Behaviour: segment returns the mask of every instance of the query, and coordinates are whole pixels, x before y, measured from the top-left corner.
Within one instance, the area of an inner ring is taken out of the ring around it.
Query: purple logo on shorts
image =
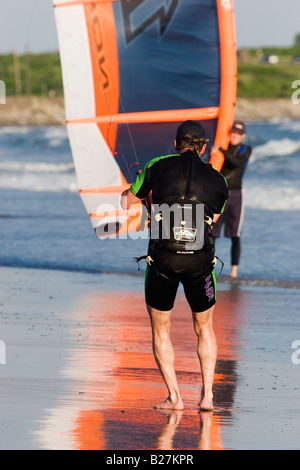
[[[215,293],[214,286],[212,285],[211,274],[205,278],[205,283],[206,281],[205,288],[206,294],[209,299],[209,301],[212,301],[214,299]]]

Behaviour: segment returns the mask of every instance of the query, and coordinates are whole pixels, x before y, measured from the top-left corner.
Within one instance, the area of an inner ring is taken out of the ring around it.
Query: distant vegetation
[[[7,55],[0,55],[0,80],[4,81],[6,85],[6,96],[24,95],[47,96],[59,96],[63,95],[62,77],[61,70],[60,58],[58,53],[45,53],[43,54],[31,54],[19,56],[11,54]]]
[[[243,98],[255,98],[259,97],[270,98],[290,98],[291,94],[291,86],[292,82],[300,78],[300,44],[296,42],[300,37],[298,34],[294,46],[289,48],[267,48],[238,50],[238,79],[237,96]],[[275,63],[271,63],[273,58]]]
[[[300,57],[300,39],[298,34],[294,46],[289,48],[275,48],[247,49],[238,51],[238,86],[237,93],[239,98],[255,98],[259,97],[270,98],[291,98],[291,85],[294,80],[300,79],[300,63],[296,61],[295,57]],[[17,56],[12,54],[6,55],[0,55],[0,79],[6,83],[6,96],[24,95],[47,96],[63,96],[63,91],[60,58],[58,53],[32,54]],[[272,65],[268,62],[269,55],[278,57],[278,62]]]

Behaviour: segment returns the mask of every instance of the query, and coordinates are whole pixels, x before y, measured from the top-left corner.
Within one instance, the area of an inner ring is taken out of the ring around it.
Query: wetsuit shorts
[[[212,233],[214,238],[220,237],[222,226],[224,223],[224,233],[225,237],[229,238],[240,237],[243,219],[244,210],[242,189],[238,189],[236,190],[229,190],[229,197],[225,207],[224,212],[220,216],[217,222],[214,226]]]
[[[177,292],[180,283],[182,282],[186,298],[192,311],[197,312],[201,312],[209,309],[216,303],[216,281],[212,263],[209,263],[207,271],[197,269],[197,255],[181,255],[168,253],[158,256],[158,261],[154,261],[150,266],[147,266],[145,281],[145,298],[147,305],[161,311],[168,311],[172,310]]]

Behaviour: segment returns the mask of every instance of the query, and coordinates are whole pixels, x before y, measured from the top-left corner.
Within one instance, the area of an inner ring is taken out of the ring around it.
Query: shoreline
[[[23,96],[19,97],[7,97],[5,105],[0,105],[0,126],[65,126],[65,116],[64,97],[47,98],[43,97],[30,97]],[[287,119],[300,120],[300,105],[293,104],[290,99],[256,98],[251,99],[237,98],[235,119],[241,119],[247,121],[266,121],[274,119]]]
[[[127,286],[137,279],[143,279],[145,275],[144,271],[132,272],[128,271],[123,272],[117,270],[113,271],[108,270],[98,271],[92,271],[76,269],[64,269],[48,267],[17,265],[15,266],[11,265],[0,264],[0,272],[6,270],[17,271],[21,274],[22,272],[26,273],[31,271],[36,272],[40,272],[41,276],[44,273],[51,275],[51,273],[64,274],[67,276],[89,276],[92,278],[101,277],[107,279],[122,276],[123,284]],[[217,276],[217,285],[223,289],[243,287],[268,288],[275,288],[296,290],[300,290],[300,280],[296,279],[287,280],[283,279],[275,278],[252,277],[240,276],[236,278],[232,278],[228,275]]]

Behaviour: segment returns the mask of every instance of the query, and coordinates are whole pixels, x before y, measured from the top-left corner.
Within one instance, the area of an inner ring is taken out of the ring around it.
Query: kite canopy
[[[201,121],[210,140],[205,158],[209,160],[209,146],[215,142],[221,146],[226,146],[228,132],[233,122],[236,93],[236,56],[234,18],[232,0],[54,0],[63,75],[67,127],[81,196],[94,228],[100,237],[120,235],[139,228],[142,205],[138,204],[128,211],[122,210],[119,203],[120,193],[132,183],[146,162],[155,157],[172,153],[177,128],[180,123],[188,119]],[[219,152],[210,161],[219,171],[222,166],[223,158]]]

